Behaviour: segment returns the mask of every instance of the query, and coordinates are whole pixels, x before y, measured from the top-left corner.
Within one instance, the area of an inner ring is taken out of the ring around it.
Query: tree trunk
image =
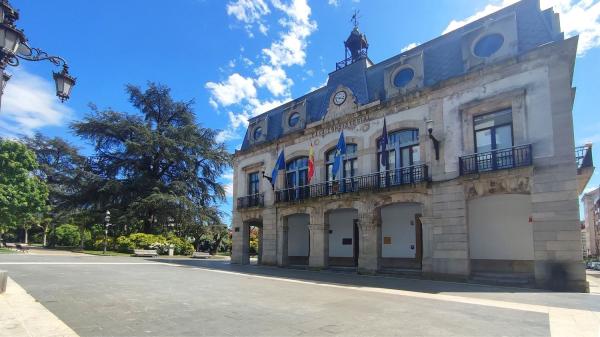
[[[46,247],[47,245],[47,228],[46,226],[43,230],[43,247]]]
[[[86,226],[82,225],[80,227],[80,249],[83,250],[84,250],[84,245],[85,239],[84,235],[85,231],[85,227]]]
[[[26,228],[24,228],[24,243],[27,244],[28,244],[28,229]]]

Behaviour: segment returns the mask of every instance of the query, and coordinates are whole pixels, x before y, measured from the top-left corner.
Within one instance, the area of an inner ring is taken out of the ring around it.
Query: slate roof
[[[359,106],[378,100],[384,101],[386,96],[384,86],[384,70],[390,64],[396,63],[401,56],[423,51],[424,87],[432,86],[441,81],[465,74],[462,54],[461,43],[464,33],[480,27],[488,20],[502,17],[510,13],[516,13],[518,41],[518,53],[521,54],[547,43],[564,39],[555,19],[555,14],[552,9],[540,10],[539,0],[523,0],[462,27],[374,65],[368,67],[366,62],[356,62],[329,74],[327,85],[294,100],[299,101],[306,100],[307,106],[307,119],[306,124],[321,120],[325,115],[329,103],[329,99],[338,85],[343,85],[351,89],[357,99]],[[283,136],[282,115],[284,110],[290,102],[250,119],[250,125],[257,121],[265,118],[269,118],[266,139],[258,144],[275,140]],[[241,149],[245,150],[251,147],[249,130],[247,130]]]

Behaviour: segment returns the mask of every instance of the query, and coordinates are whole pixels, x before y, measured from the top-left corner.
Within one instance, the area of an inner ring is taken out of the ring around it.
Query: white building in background
[[[588,288],[582,258],[578,197],[592,174],[591,145],[575,150],[572,111],[575,92],[572,83],[578,37],[564,39],[557,14],[550,9],[540,10],[537,0],[524,0],[447,34],[378,63],[369,60],[367,39],[356,26],[345,43],[346,56],[329,75],[327,85],[250,120],[244,141],[234,160],[233,263],[249,264],[248,247],[250,226],[260,227],[259,264],[315,268],[353,268],[362,273],[409,273],[429,278],[517,284],[584,291]],[[333,169],[341,131],[346,145],[342,168],[336,175]],[[283,151],[281,169],[271,173]],[[387,145],[382,142],[384,121],[387,129]],[[390,34],[399,34],[390,24]],[[315,175],[308,174],[312,163]]]
[[[582,200],[584,207],[584,228],[586,235],[586,244],[588,251],[588,255],[598,257],[600,250],[600,187],[599,187],[583,195]]]

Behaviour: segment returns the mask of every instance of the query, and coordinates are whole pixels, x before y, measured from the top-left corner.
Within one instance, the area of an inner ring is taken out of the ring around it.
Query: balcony
[[[594,170],[592,152],[592,144],[586,144],[588,145],[580,146],[575,148],[575,154],[577,169],[578,193],[581,194],[590,180]]]
[[[348,57],[342,61],[336,62],[336,71],[341,69],[355,62],[360,59],[368,57],[367,56],[367,51],[365,50],[360,50],[357,57],[353,58],[352,56]]]
[[[275,191],[275,199],[276,203],[289,202],[294,202],[334,195],[338,195],[363,191],[382,191],[404,185],[415,184],[428,181],[428,166],[424,164],[375,173],[332,181],[319,183],[303,186],[288,188]]]
[[[259,193],[257,194],[248,195],[246,196],[237,198],[237,209],[245,209],[255,207],[264,207],[264,193]]]
[[[531,144],[527,144],[504,149],[499,149],[487,152],[471,154],[472,155],[463,156],[459,158],[459,167],[460,175],[465,175],[483,172],[488,172],[512,168],[523,167],[532,165],[532,149]]]

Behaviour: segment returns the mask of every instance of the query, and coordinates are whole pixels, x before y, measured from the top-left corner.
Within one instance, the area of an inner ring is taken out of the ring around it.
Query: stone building
[[[587,285],[582,257],[578,196],[592,173],[578,166],[573,135],[572,109],[575,91],[572,84],[578,37],[564,39],[558,16],[552,9],[541,10],[537,0],[524,0],[465,26],[376,64],[369,58],[367,37],[355,27],[345,43],[347,58],[337,63],[325,86],[251,119],[242,147],[235,153],[232,263],[249,264],[248,239],[250,225],[260,228],[259,264],[285,266],[305,266],[312,269],[335,268],[354,268],[361,273],[408,273],[436,279],[471,280],[586,291]],[[343,130],[346,147],[342,168],[336,177],[332,169],[338,140]],[[271,173],[281,151],[285,156],[285,169]],[[314,150],[314,176],[308,181],[310,147]],[[387,145],[382,142],[384,120],[387,128]],[[387,163],[381,159],[382,149],[387,153]],[[591,146],[582,150],[591,156]]]
[[[598,258],[600,250],[600,187],[599,187],[583,195],[582,200],[584,207],[584,228],[588,253],[587,254]]]

